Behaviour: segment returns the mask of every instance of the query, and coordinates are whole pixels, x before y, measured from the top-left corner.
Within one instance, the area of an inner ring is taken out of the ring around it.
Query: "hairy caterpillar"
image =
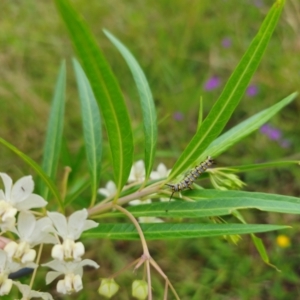
[[[172,192],[171,196],[169,200],[171,200],[172,197],[175,192],[179,192],[186,189],[191,189],[191,186],[198,177],[203,173],[211,166],[215,163],[211,156],[208,156],[206,160],[201,163],[193,169],[190,172],[183,180],[176,184],[165,184],[171,187]]]

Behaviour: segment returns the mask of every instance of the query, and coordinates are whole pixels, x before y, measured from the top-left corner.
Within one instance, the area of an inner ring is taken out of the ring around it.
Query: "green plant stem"
[[[66,166],[64,169],[64,172],[61,185],[61,196],[64,203],[66,195],[68,182],[69,175],[72,170],[70,167]]]
[[[140,225],[132,214],[122,207],[116,204],[112,206],[123,213],[129,218],[136,228],[140,237],[141,242],[143,250],[143,254],[139,261],[135,267],[136,270],[142,263],[146,262],[147,275],[148,287],[148,300],[152,300],[151,278],[149,259],[150,260],[151,258],[147,244],[147,243]]]
[[[32,274],[29,286],[31,287],[29,288],[32,288],[34,281],[34,280],[36,276],[37,270],[39,268],[34,268],[33,274]],[[37,257],[36,262],[38,265],[41,257],[43,246],[43,244],[40,244]]]

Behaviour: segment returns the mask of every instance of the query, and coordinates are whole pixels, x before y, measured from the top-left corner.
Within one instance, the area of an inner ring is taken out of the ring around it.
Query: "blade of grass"
[[[77,60],[73,59],[73,64],[76,76],[78,88],[79,90],[83,128],[87,161],[91,179],[92,199],[90,204],[92,207],[95,203],[97,192],[99,186],[101,166],[102,150],[102,139],[101,122],[99,110],[97,103],[90,85],[88,80],[82,68]]]
[[[133,156],[133,141],[131,125],[127,109],[117,81],[97,44],[97,42],[81,15],[75,10],[68,0],[54,0],[57,8],[68,30],[75,49],[82,63],[83,68],[91,84],[93,91],[102,113],[106,128],[111,151],[113,168],[118,191],[119,193],[127,180],[132,166]]]
[[[65,104],[65,97],[66,75],[66,66],[65,62],[66,61],[62,62],[58,76],[53,98],[50,113],[47,129],[43,154],[42,168],[47,175],[53,180],[55,180],[56,173],[60,154],[63,131],[64,116]],[[47,186],[43,181],[40,181],[40,194],[44,199],[48,200],[48,194],[49,190]]]
[[[108,31],[104,29],[104,33],[115,46],[119,51],[125,60],[127,64],[130,69],[136,84],[139,94],[143,117],[145,149],[145,160],[146,176],[145,181],[147,181],[150,175],[150,173],[153,167],[154,160],[157,141],[157,119],[155,107],[153,97],[148,83],[145,75],[143,71],[138,63],[134,57],[126,47],[115,37]]]
[[[202,153],[209,145],[221,132],[235,109],[248,85],[252,76],[256,70],[278,21],[278,20],[285,2],[277,0],[267,15],[258,33],[253,40],[251,44],[238,65],[232,74],[219,98],[211,110],[206,118],[202,123],[199,129],[188,145],[175,164],[168,179],[168,182],[182,173],[200,158]]]

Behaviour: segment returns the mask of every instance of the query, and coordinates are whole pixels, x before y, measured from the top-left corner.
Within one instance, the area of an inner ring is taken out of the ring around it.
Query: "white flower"
[[[158,166],[156,171],[152,171],[150,175],[150,177],[152,180],[156,180],[164,178],[167,178],[171,171],[171,169],[168,170],[166,166],[162,163],[161,162]],[[159,199],[163,202],[165,202],[169,201],[169,198],[161,198]]]
[[[81,276],[72,274],[67,274],[64,279],[58,281],[57,286],[57,292],[64,294],[72,294],[73,292],[77,292],[81,290],[83,287]]]
[[[58,281],[57,286],[57,291],[64,294],[70,294],[78,291],[82,289],[82,284],[83,266],[90,266],[95,268],[99,268],[99,265],[95,262],[89,259],[86,259],[79,262],[66,262],[58,260],[54,260],[50,262],[43,265],[56,271],[49,271],[46,276],[46,284],[49,284],[59,276],[61,275],[65,275],[64,279]]]
[[[53,236],[46,232],[51,226],[51,220],[47,217],[36,220],[33,214],[29,212],[21,212],[18,217],[18,229],[14,228],[10,230],[19,236],[20,240],[19,244],[13,241],[8,242],[4,248],[10,258],[17,262],[25,263],[34,261],[36,255],[36,251],[32,248],[37,245],[43,243],[51,243],[55,244],[56,240]]]
[[[15,224],[15,216],[18,211],[28,210],[34,208],[44,207],[47,203],[43,198],[38,195],[32,193],[34,188],[34,183],[31,176],[26,176],[19,179],[13,186],[12,179],[8,175],[4,173],[0,173],[4,186],[5,191],[0,190],[0,226],[2,231],[5,231]]]
[[[20,300],[28,300],[32,298],[41,298],[44,300],[53,300],[53,298],[51,295],[51,294],[44,292],[40,292],[32,290],[30,286],[23,284],[17,281],[16,283],[14,280],[13,284],[18,287],[18,288],[22,295],[22,299]]]
[[[128,183],[137,182],[142,182],[145,178],[145,168],[144,161],[142,160],[138,160],[140,161],[135,162],[132,167],[130,173],[128,180]]]
[[[63,239],[63,243],[54,246],[52,250],[52,257],[60,260],[64,260],[68,261],[73,260],[80,260],[85,251],[82,243],[80,242],[74,243],[79,238],[83,231],[99,226],[97,225],[99,224],[91,220],[87,220],[88,214],[86,209],[82,209],[84,210],[74,212],[68,219],[63,215],[59,213],[53,212],[49,212],[47,213],[49,217],[53,223],[52,231],[58,235]]]
[[[9,294],[12,287],[12,282],[14,282],[10,279],[8,279],[8,276],[4,276],[0,275],[0,296],[1,296]]]
[[[162,163],[161,162],[158,166],[156,171],[152,171],[150,175],[150,178],[154,180],[160,179],[168,177],[169,173],[170,173],[171,169],[168,170],[166,166]]]
[[[13,281],[7,277],[9,274],[18,270],[21,268],[20,264],[14,263],[15,262],[10,262],[6,252],[4,250],[0,249],[0,296],[6,295],[10,292],[12,285]]]
[[[77,261],[81,260],[81,257],[84,255],[85,251],[84,245],[80,242],[74,242],[73,240],[69,239],[65,239],[62,244],[58,244],[53,247],[51,252],[51,256],[55,259],[68,261],[76,260]]]
[[[99,187],[98,192],[101,194],[107,197],[109,197],[115,194],[117,190],[117,188],[114,182],[112,181],[108,181],[105,187],[106,188],[100,188]]]

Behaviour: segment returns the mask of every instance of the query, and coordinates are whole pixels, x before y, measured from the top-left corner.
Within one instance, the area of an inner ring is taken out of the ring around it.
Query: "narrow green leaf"
[[[169,177],[168,180],[170,180],[182,173],[200,158],[202,153],[216,137],[220,134],[239,102],[250,81],[252,76],[257,68],[273,32],[275,28],[283,7],[284,5],[284,1],[277,1],[273,6],[266,17],[258,33],[254,39],[238,65],[232,74],[219,98],[213,107],[195,135],[175,164]]]
[[[125,60],[132,73],[134,79],[139,93],[143,117],[145,149],[145,154],[146,182],[149,177],[153,166],[155,154],[157,139],[157,119],[155,107],[153,98],[148,82],[144,73],[140,66],[134,57],[126,47],[115,37],[108,31],[104,29],[104,33],[115,46],[119,51]]]
[[[201,95],[199,103],[198,122],[197,125],[197,132],[201,126],[203,119],[203,99]]]
[[[0,138],[0,143],[12,151],[18,156],[26,163],[38,174],[48,187],[49,189],[55,197],[58,203],[63,210],[63,205],[62,200],[58,191],[55,185],[51,179],[43,170],[38,164],[29,157],[23,153],[17,148],[2,138]]]
[[[280,197],[280,201],[271,199],[273,197],[264,197],[264,195],[260,195],[260,197],[254,198],[250,197],[252,193],[240,194],[240,196],[230,197],[230,195],[225,195],[223,197],[221,193],[207,200],[203,198],[202,190],[194,190],[193,192],[189,192],[188,195],[191,199],[199,200],[201,196],[201,201],[192,202],[180,201],[176,201],[168,203],[156,202],[158,203],[147,204],[128,207],[127,210],[136,217],[155,217],[153,216],[162,217],[168,217],[191,218],[205,217],[229,215],[235,210],[246,209],[257,209],[263,211],[285,213],[296,214],[300,214],[300,199],[294,197],[292,202],[290,197],[282,196]],[[120,213],[115,213],[116,215],[120,215]]]
[[[262,239],[261,239],[257,237],[253,234],[251,234],[251,237],[255,246],[263,261],[269,266],[275,269],[276,271],[281,272],[276,266],[270,263],[269,257],[266,249],[263,243]]]
[[[58,76],[53,98],[49,118],[47,129],[43,154],[42,167],[45,173],[53,180],[55,180],[56,173],[60,154],[64,120],[65,100],[66,73],[65,60],[61,65],[61,67]],[[49,190],[47,186],[44,182],[40,182],[40,194],[44,199],[48,199],[48,194]]]
[[[254,192],[240,191],[236,191],[230,190],[224,191],[209,189],[204,189],[202,190],[193,190],[184,192],[184,195],[191,198],[195,200],[222,198],[236,198],[234,199],[248,198],[257,199],[263,201],[270,201],[287,202],[296,204],[300,204],[300,198],[296,197],[274,194]]]
[[[288,104],[295,99],[298,93],[293,93],[276,104],[258,113],[244,121],[239,124],[220,136],[211,143],[201,156],[203,158],[209,155],[215,157],[224,152],[230,147],[236,143],[256,130],[264,124],[284,107]]]
[[[156,223],[152,224],[149,223],[145,224],[140,224],[146,239],[150,240],[171,239],[194,238],[209,237],[236,234],[244,234],[273,231],[288,228],[287,226],[256,224],[252,225],[236,224],[198,224]],[[134,225],[132,224],[108,224],[106,223],[83,234],[82,237],[87,238],[105,238],[123,240],[138,240],[139,236]]]
[[[275,265],[271,264],[269,259],[267,251],[264,245],[262,240],[254,235],[255,234],[251,234],[251,237],[255,246],[257,250],[260,255],[261,259],[268,265],[272,267],[278,271],[280,271]],[[233,215],[244,224],[247,224],[244,218],[240,212],[239,211],[235,211],[234,210]]]
[[[233,173],[240,172],[245,172],[255,170],[270,168],[281,167],[287,167],[290,165],[300,165],[300,161],[294,161],[291,160],[287,161],[275,161],[263,163],[255,164],[244,165],[238,166],[234,166],[230,167],[230,171]],[[219,169],[222,170],[222,168]]]
[[[99,110],[97,103],[90,85],[88,80],[83,70],[77,60],[73,59],[73,64],[76,76],[79,93],[80,97],[82,119],[86,153],[87,159],[91,180],[92,196],[91,206],[93,206],[95,202],[100,179],[100,173],[102,153],[102,139],[101,122]]]
[[[105,123],[112,156],[112,163],[117,187],[120,192],[127,180],[132,166],[133,156],[133,141],[131,125],[127,109],[117,81],[97,44],[97,42],[82,17],[72,6],[69,0],[55,0],[55,3],[68,30],[75,49],[82,63],[83,68],[91,84],[94,94],[102,112]]]

